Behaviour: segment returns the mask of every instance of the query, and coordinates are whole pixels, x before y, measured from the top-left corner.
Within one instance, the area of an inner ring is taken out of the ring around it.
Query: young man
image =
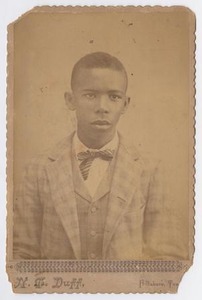
[[[121,134],[117,132],[116,127],[121,115],[125,113],[129,105],[130,99],[126,94],[128,81],[125,68],[118,59],[106,53],[96,52],[83,57],[75,64],[72,74],[71,84],[72,92],[65,94],[66,103],[71,110],[75,110],[77,119],[77,130],[47,153],[33,160],[26,168],[25,173],[16,203],[14,229],[14,258],[27,259],[128,259],[132,260],[141,259],[177,259],[182,256],[182,250],[178,244],[179,238],[176,230],[172,231],[173,219],[169,209],[169,205],[163,192],[162,177],[158,163],[151,162],[143,158],[134,147],[128,146]]]

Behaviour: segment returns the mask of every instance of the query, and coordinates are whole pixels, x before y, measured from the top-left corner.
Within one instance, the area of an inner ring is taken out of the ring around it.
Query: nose
[[[109,112],[109,108],[108,104],[109,106],[108,96],[106,95],[100,95],[99,100],[98,98],[97,108],[97,112],[107,113]]]

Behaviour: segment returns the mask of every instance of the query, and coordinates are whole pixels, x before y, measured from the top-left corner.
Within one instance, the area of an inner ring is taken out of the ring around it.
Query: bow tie
[[[104,150],[90,151],[90,150],[79,152],[77,155],[78,160],[81,162],[79,166],[82,175],[84,180],[86,180],[88,177],[89,171],[93,161],[96,158],[100,158],[104,160],[108,161],[112,160],[114,152],[115,151],[109,150],[111,149],[108,149]]]
[[[90,150],[79,152],[77,155],[79,161],[83,161],[87,159],[94,159],[99,157],[100,158],[104,160],[111,160],[113,157],[113,153],[115,152],[109,149],[105,149],[107,150],[103,150],[91,151]]]

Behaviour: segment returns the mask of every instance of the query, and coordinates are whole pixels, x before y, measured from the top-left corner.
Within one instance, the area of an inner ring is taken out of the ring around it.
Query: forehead
[[[122,92],[125,92],[127,87],[127,81],[126,74],[122,71],[115,70],[107,68],[94,68],[90,69],[82,68],[77,72],[74,82],[74,90],[96,90],[100,91],[105,90],[118,90]]]

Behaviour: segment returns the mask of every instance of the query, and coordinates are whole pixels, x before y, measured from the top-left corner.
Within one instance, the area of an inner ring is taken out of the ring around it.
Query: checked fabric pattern
[[[98,157],[104,160],[108,161],[112,160],[114,152],[115,151],[113,151],[109,149],[105,149],[107,150],[94,151],[86,150],[88,151],[83,151],[77,154],[78,160],[81,162],[79,166],[80,170],[84,180],[87,180],[90,168],[94,159],[98,158]]]
[[[189,260],[189,253],[187,245],[187,237],[183,235],[184,225],[179,218],[179,214],[175,207],[172,203],[173,199],[170,195],[170,181],[165,181],[165,175],[160,160],[151,160],[141,154],[119,134],[119,147],[116,155],[113,159],[115,163],[109,193],[101,196],[97,199],[102,206],[104,197],[109,197],[107,209],[106,221],[103,219],[104,229],[102,259],[111,260],[179,260]],[[48,151],[32,159],[25,167],[24,173],[19,188],[15,186],[16,194],[14,200],[13,255],[15,259],[25,260],[40,259],[82,259],[81,252],[81,245],[82,239],[79,227],[80,221],[80,215],[78,211],[77,199],[83,200],[87,199],[82,192],[80,186],[75,190],[73,175],[77,179],[76,169],[72,169],[72,140],[75,133],[73,132],[70,136],[64,139]],[[85,239],[88,244],[88,223],[84,229]],[[103,185],[103,190],[109,188]],[[87,205],[88,201],[83,201]]]

